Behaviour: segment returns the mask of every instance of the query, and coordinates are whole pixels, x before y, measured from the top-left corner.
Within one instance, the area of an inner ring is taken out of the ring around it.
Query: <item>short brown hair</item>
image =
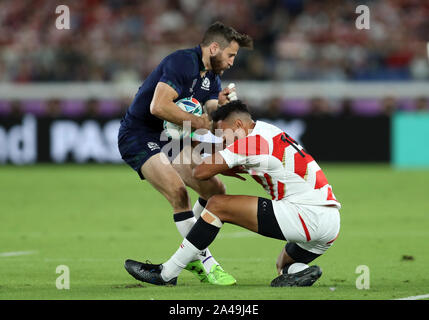
[[[245,34],[242,34],[236,31],[234,28],[226,26],[218,21],[209,26],[209,27],[205,33],[202,41],[201,46],[205,47],[210,45],[213,42],[218,42],[222,49],[226,48],[232,41],[236,41],[240,47],[249,49],[253,49],[253,41],[251,37]]]

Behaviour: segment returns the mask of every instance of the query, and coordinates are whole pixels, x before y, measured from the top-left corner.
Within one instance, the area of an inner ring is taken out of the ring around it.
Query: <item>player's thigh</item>
[[[175,211],[184,210],[189,210],[190,205],[186,187],[180,176],[168,161],[168,159],[164,153],[160,152],[147,160],[141,167],[140,171],[147,181],[166,197],[173,206]]]
[[[203,199],[207,200],[212,196],[218,194],[224,194],[226,189],[222,181],[216,176],[206,180],[201,180],[195,179],[192,175],[192,166],[188,164],[173,164],[173,167],[177,172],[187,186],[191,188],[199,194]]]
[[[192,171],[196,164],[195,160],[199,160],[194,158],[200,155],[196,154],[191,158],[190,154],[193,150],[189,147],[185,147],[175,159],[173,160],[172,165],[186,185],[196,191],[202,198],[207,199],[214,195],[219,194],[225,194],[225,187],[222,181],[217,177],[213,177],[207,180],[201,180],[195,179],[192,175]],[[185,159],[188,161],[183,161]]]
[[[206,206],[207,210],[218,216],[221,221],[241,226],[251,231],[258,232],[258,197],[253,196],[235,195],[213,195],[208,201]]]

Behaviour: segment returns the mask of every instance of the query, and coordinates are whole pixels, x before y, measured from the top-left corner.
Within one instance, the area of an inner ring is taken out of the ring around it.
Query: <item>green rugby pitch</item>
[[[321,164],[338,200],[342,203],[340,235],[331,249],[315,261],[323,270],[323,276],[310,288],[270,288],[269,283],[276,276],[275,260],[284,242],[263,237],[232,225],[225,225],[210,248],[213,254],[226,270],[236,277],[237,285],[230,287],[217,287],[201,283],[185,270],[180,274],[177,287],[160,287],[136,282],[123,268],[124,259],[150,260],[154,263],[162,263],[174,253],[182,240],[172,220],[172,212],[166,200],[145,182],[141,182],[133,171],[124,165],[43,165],[19,167],[6,165],[0,167],[0,299],[151,299],[186,300],[190,299],[231,300],[250,299],[254,300],[303,299],[395,299],[429,294],[428,264],[429,224],[428,171],[398,171],[384,164],[341,164]],[[252,179],[244,182],[231,178],[224,178],[228,193],[267,196]],[[66,265],[70,272],[70,290],[56,289],[56,267]],[[360,274],[355,269],[361,265],[368,266],[370,273],[370,289],[358,290],[355,283]],[[191,190],[192,201],[196,201],[197,195]]]

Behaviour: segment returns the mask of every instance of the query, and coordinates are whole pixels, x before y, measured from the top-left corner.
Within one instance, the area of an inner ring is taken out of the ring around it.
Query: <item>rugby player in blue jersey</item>
[[[253,48],[252,38],[216,21],[207,29],[200,44],[194,48],[176,51],[164,58],[154,71],[147,77],[137,93],[121,122],[118,139],[119,150],[124,161],[134,169],[142,179],[146,180],[168,200],[172,207],[174,220],[181,235],[185,237],[199,217],[209,198],[215,194],[225,194],[225,187],[219,178],[215,177],[203,181],[193,178],[192,173],[193,164],[169,162],[167,156],[160,150],[169,142],[161,138],[164,120],[180,125],[189,120],[193,129],[211,129],[211,122],[208,115],[220,106],[228,102],[231,91],[228,87],[222,91],[220,77],[224,71],[233,66],[234,60],[240,48]],[[187,265],[186,269],[192,272],[203,282],[220,285],[232,285],[237,281],[219,265],[208,249],[202,250],[198,258]],[[187,97],[192,97],[198,100],[206,112],[200,117],[181,110],[174,102]],[[186,186],[190,187],[200,195],[192,209]],[[127,271],[134,266],[125,265]]]

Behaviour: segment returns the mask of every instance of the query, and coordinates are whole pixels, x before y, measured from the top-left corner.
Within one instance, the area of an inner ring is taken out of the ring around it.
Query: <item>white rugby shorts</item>
[[[284,236],[288,242],[294,242],[302,248],[316,254],[323,254],[332,244],[338,236],[340,228],[340,214],[338,209],[333,206],[320,206],[296,204],[283,199],[278,201],[274,200],[272,201],[274,213],[281,230]]]

